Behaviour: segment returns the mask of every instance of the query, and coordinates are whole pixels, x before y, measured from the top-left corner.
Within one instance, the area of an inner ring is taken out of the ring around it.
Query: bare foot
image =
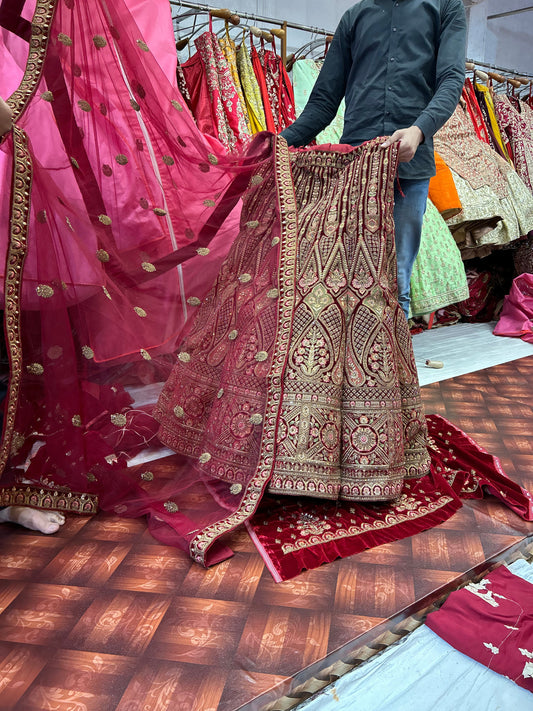
[[[42,511],[28,507],[10,506],[0,511],[0,522],[10,522],[18,524],[29,529],[38,531],[45,534],[52,534],[58,531],[61,526],[65,523],[65,517],[61,513],[50,511]]]

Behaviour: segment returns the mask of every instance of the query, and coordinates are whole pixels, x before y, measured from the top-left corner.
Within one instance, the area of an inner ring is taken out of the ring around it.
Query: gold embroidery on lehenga
[[[275,412],[279,409],[281,386],[281,376],[286,358],[291,324],[290,314],[293,308],[294,292],[291,279],[280,279],[280,298],[277,304],[277,335],[269,375],[271,385],[268,391],[265,412],[270,413],[263,424],[260,448],[259,464],[253,476],[246,486],[238,510],[234,513],[204,529],[190,541],[189,548],[191,557],[199,563],[205,565],[205,555],[211,544],[220,536],[232,530],[249,518],[259,503],[265,486],[270,477],[274,461],[273,454],[277,428]],[[289,275],[293,269],[296,258],[296,232],[297,226],[296,209],[290,171],[288,146],[284,140],[276,137],[274,141],[275,159],[275,176],[278,193],[279,210],[282,222],[283,251],[283,265]]]
[[[72,40],[69,36],[64,33],[59,33],[58,36],[58,41],[65,45],[69,47],[73,44]]]
[[[93,350],[90,346],[86,345],[82,347],[82,353],[84,357],[88,360],[89,360],[93,359],[95,354]]]
[[[453,500],[451,496],[442,495],[437,500],[425,505],[419,505],[404,512],[393,512],[386,516],[386,520],[380,520],[365,522],[360,522],[355,525],[336,530],[326,529],[313,531],[308,534],[314,536],[309,540],[302,538],[297,539],[292,543],[282,545],[282,551],[284,555],[290,554],[310,547],[322,545],[345,538],[366,534],[373,530],[382,530],[386,528],[391,528],[400,524],[414,521],[436,511],[450,504]]]
[[[105,38],[103,36],[99,35],[95,35],[93,38],[93,43],[97,49],[101,49],[107,46],[107,42]]]
[[[98,497],[94,495],[71,492],[50,491],[30,487],[15,486],[0,491],[0,507],[15,506],[26,506],[39,509],[61,511],[86,515],[96,514],[98,507]],[[88,474],[87,479],[92,475]]]
[[[121,413],[115,413],[110,416],[110,419],[112,423],[112,424],[118,427],[122,427],[126,426],[127,422],[127,418],[125,414]]]
[[[26,369],[30,374],[37,375],[43,375],[44,373],[44,368],[42,364],[38,363],[33,363],[29,365],[28,365]]]
[[[41,284],[36,287],[36,293],[42,298],[46,299],[50,298],[55,295],[54,294],[54,289],[50,286]]]
[[[11,448],[21,381],[23,355],[21,337],[21,301],[22,273],[27,247],[27,235],[30,204],[29,196],[31,191],[32,177],[32,166],[31,157],[27,147],[27,138],[24,132],[14,125],[13,130],[14,153],[13,158],[12,199],[10,210],[9,239],[7,261],[10,269],[6,269],[4,289],[5,297],[5,337],[11,363],[10,376],[4,413],[5,421],[2,445],[0,452],[0,474],[2,473],[9,455]],[[21,105],[27,103],[21,98]]]

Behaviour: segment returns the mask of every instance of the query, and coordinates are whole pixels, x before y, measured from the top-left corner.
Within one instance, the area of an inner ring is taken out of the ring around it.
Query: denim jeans
[[[407,318],[409,314],[410,296],[410,280],[414,262],[418,253],[420,245],[423,219],[426,207],[429,185],[429,179],[401,179],[395,186],[395,203],[394,207],[395,239],[397,258],[398,300]]]

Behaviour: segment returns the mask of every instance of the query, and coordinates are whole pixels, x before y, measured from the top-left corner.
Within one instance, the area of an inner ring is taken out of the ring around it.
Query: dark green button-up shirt
[[[355,145],[380,135],[390,135],[397,129],[416,125],[423,131],[424,139],[411,162],[400,164],[399,176],[406,178],[430,178],[435,172],[432,136],[452,114],[460,97],[465,75],[466,18],[462,0],[363,0],[347,11],[342,17],[320,73],[305,109],[295,123],[281,133],[291,146],[304,146],[313,139],[334,119],[343,96],[346,100],[344,131],[340,142]]]

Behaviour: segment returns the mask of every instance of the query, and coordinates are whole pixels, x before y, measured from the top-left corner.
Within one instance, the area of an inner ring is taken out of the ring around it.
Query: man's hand
[[[0,137],[4,134],[8,132],[12,127],[12,111],[10,107],[0,97]]]
[[[381,146],[384,148],[391,146],[395,143],[399,143],[399,162],[407,162],[411,161],[415,154],[418,147],[424,140],[424,136],[419,126],[410,126],[412,127],[396,130]]]

